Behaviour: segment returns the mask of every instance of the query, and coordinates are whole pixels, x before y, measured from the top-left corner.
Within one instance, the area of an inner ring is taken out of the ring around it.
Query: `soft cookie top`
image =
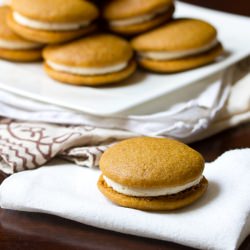
[[[36,0],[32,1],[28,0],[12,0],[11,6],[14,11],[28,18],[39,21],[46,22],[68,23],[79,22],[87,20],[92,20],[98,17],[98,10],[95,5],[87,1],[81,0]]]
[[[132,46],[135,50],[142,51],[179,51],[199,48],[211,43],[216,39],[217,34],[216,30],[213,26],[206,22],[201,20],[193,19],[177,19],[169,23],[154,30],[138,36],[132,40]]]
[[[131,18],[132,17],[139,16],[152,13],[152,12],[157,11],[168,6],[172,6],[173,4],[172,0],[157,0],[153,1],[143,0],[118,0],[120,1],[114,0],[112,0],[106,3],[103,10],[103,15],[105,19],[111,20],[115,20]]]
[[[139,137],[123,141],[105,151],[100,161],[100,168],[105,176],[119,184],[130,187],[141,188],[149,188],[172,187],[184,185],[193,181],[200,177],[204,168],[204,159],[200,154],[188,146],[175,140],[162,138]]]
[[[128,62],[131,58],[133,54],[132,48],[128,42],[124,39],[114,35],[108,34],[95,34],[72,42],[67,44],[50,46],[44,50],[43,55],[46,61],[50,61],[59,64],[71,66],[94,67],[102,67],[115,65],[121,63]]]

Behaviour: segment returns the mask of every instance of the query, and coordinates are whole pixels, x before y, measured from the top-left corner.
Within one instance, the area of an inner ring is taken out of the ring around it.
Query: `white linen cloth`
[[[250,154],[250,149],[240,149],[226,152],[212,163],[206,163],[204,174],[209,182],[208,190],[202,198],[188,207],[172,212],[148,212],[125,208],[114,205],[101,194],[96,185],[97,180],[100,174],[100,170],[83,168],[67,163],[60,162],[60,165],[52,162],[45,167],[30,171],[25,171],[6,178],[0,187],[0,207],[8,209],[47,213],[59,216],[93,226],[123,233],[170,241],[202,249],[231,250],[236,249],[250,232]]]

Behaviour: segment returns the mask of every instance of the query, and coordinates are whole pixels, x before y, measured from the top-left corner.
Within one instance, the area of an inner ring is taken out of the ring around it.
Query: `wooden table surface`
[[[55,250],[96,249],[136,249],[144,249],[142,250],[156,249],[187,250],[191,248],[168,242],[137,237],[121,234],[84,225],[54,216],[43,214],[27,213],[0,209],[0,250],[38,250],[51,249]],[[204,155],[206,161],[211,161],[227,150],[235,148],[250,147],[250,122],[226,131],[204,140],[190,145]],[[230,0],[226,1],[212,0],[190,0],[185,2],[187,2],[212,8],[239,14],[250,16],[250,0]],[[250,235],[241,245],[240,250],[250,250]],[[0,182],[6,177],[2,174],[0,174]]]

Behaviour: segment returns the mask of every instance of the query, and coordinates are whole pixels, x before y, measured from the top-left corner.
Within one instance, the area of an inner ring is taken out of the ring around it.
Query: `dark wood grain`
[[[228,1],[222,0],[182,0],[182,2],[190,3],[191,4],[198,5],[209,8],[232,13],[236,14],[243,15],[250,17],[250,1],[248,0],[226,0]]]
[[[129,249],[134,250],[143,249],[148,250],[152,249],[187,250],[191,248],[172,243],[121,234],[95,228],[53,216],[44,214],[38,214],[12,211],[0,209],[0,250],[40,250],[51,249],[55,250],[96,249],[105,249],[109,250],[116,249]],[[202,141],[190,145],[203,154],[207,161],[211,161],[227,150],[235,148],[250,147],[250,123],[248,123],[226,131]],[[250,16],[250,0],[230,0],[226,1],[214,0],[190,0],[185,2],[196,4],[211,8],[234,13]],[[250,250],[250,236],[241,245],[240,250]],[[6,176],[0,173],[0,183]]]
[[[190,144],[190,146],[200,152],[204,157],[207,162],[215,160],[218,156],[222,154],[222,153],[231,149],[242,148],[250,147],[250,123],[246,123],[248,124],[243,124],[233,129],[227,130],[211,137],[196,143]]]

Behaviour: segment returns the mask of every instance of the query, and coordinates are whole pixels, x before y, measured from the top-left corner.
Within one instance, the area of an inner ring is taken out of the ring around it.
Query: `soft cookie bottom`
[[[19,50],[13,50],[0,48],[0,58],[11,61],[20,62],[31,62],[38,61],[42,60],[42,50],[40,49]]]
[[[186,206],[194,202],[202,196],[205,192],[208,186],[208,182],[204,176],[199,184],[184,191],[174,195],[161,196],[155,197],[139,197],[129,196],[119,193],[115,191],[110,187],[108,187],[104,179],[102,174],[98,181],[98,187],[101,192],[109,199],[113,202],[121,206],[126,207],[133,208],[141,210],[156,211],[162,211],[173,210],[181,208]]]
[[[199,67],[210,63],[214,61],[217,57],[221,55],[223,51],[223,46],[219,43],[218,45],[208,51],[204,53],[179,59],[173,60],[159,61],[161,60],[154,60],[146,58],[140,58],[139,61],[140,66],[144,68],[154,72],[165,73],[173,73],[187,70]]]
[[[133,60],[131,60],[128,65],[125,69],[117,72],[101,75],[85,75],[87,76],[71,74],[64,72],[57,71],[53,69],[45,63],[44,68],[47,74],[52,78],[63,83],[71,84],[76,85],[87,85],[92,86],[105,85],[114,83],[118,82],[127,78],[135,72],[136,68],[136,62]]]

